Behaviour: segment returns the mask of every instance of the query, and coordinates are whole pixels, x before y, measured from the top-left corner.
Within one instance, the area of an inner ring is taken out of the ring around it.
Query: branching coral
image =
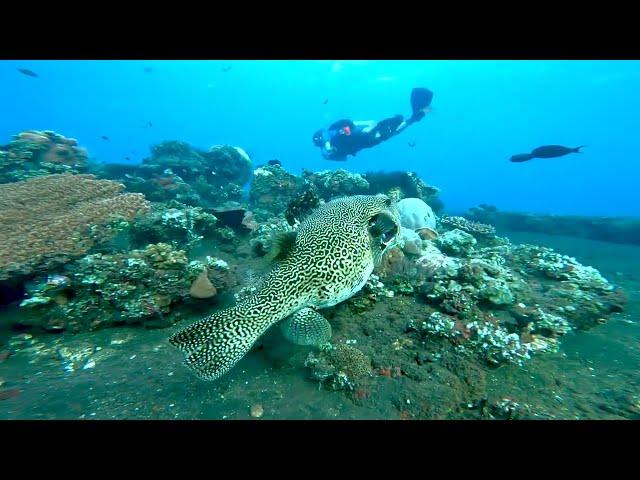
[[[123,185],[109,180],[97,180],[91,175],[73,175],[64,174],[45,176],[8,184],[0,185],[0,280],[16,274],[29,274],[35,270],[48,268],[66,262],[70,259],[84,255],[90,248],[110,239],[124,220],[128,221],[148,208],[148,203],[141,194],[122,194]]]
[[[457,216],[443,216],[440,220],[441,224],[462,230],[469,233],[484,235],[491,235],[495,234],[495,229],[493,226],[476,222],[473,222],[463,217]]]

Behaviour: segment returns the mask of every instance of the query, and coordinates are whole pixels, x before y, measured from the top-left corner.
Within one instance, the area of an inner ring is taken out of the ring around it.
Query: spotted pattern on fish
[[[371,227],[382,214],[391,220],[393,239],[399,231],[399,215],[394,201],[386,195],[358,195],[339,198],[320,206],[300,224],[292,251],[273,267],[256,293],[233,307],[219,311],[175,333],[168,341],[185,354],[185,365],[191,369],[202,379],[213,380],[225,374],[247,353],[258,338],[271,326],[304,308],[323,308],[332,306],[349,298],[363,287],[384,251],[392,245],[394,240],[381,235],[373,236]]]

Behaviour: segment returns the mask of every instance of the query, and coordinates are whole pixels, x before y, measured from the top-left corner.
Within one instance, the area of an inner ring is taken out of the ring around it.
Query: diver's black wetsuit
[[[412,116],[405,120],[402,115],[396,115],[376,123],[372,122],[354,122],[348,119],[343,119],[335,122],[326,129],[319,130],[314,135],[313,140],[315,145],[321,148],[322,155],[325,159],[339,161],[346,161],[348,156],[355,156],[360,150],[373,147],[396,135],[412,124],[422,119],[425,115],[425,110],[429,105],[433,94],[428,89],[413,89],[411,100],[413,111]]]

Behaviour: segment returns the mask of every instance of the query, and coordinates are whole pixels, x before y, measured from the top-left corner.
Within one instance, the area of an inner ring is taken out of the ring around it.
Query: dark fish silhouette
[[[327,98],[323,101],[323,104],[327,105],[326,104],[328,103],[329,99]]]
[[[13,398],[19,395],[20,395],[21,391],[19,389],[15,388],[11,389],[0,391],[0,400],[5,400]]]
[[[582,153],[579,149],[586,147],[583,145],[573,148],[571,148],[559,145],[545,145],[547,146],[542,146],[535,149],[530,153],[519,154],[513,155],[510,159],[511,162],[524,162],[536,158],[554,158],[564,156],[571,153]]]
[[[109,137],[103,135],[102,137],[101,135],[101,139],[102,139],[106,141],[110,141]]]
[[[579,150],[585,146],[583,145],[573,148],[570,148],[558,145],[550,145],[546,146],[542,146],[535,149],[530,153],[536,158],[553,158],[563,156],[572,153],[581,153]]]
[[[530,160],[534,158],[532,154],[527,153],[525,154],[519,154],[513,155],[510,159],[511,162],[524,162]]]
[[[416,142],[412,141],[410,141],[409,140],[408,145],[410,148],[414,148],[416,146]]]
[[[222,68],[222,72],[227,72],[231,70],[232,68],[232,66],[226,66]]]
[[[153,68],[151,67],[145,67],[144,70],[145,73],[151,73],[153,70]]]
[[[124,157],[125,160],[129,161],[132,159],[128,156]]]
[[[24,75],[32,77],[38,77],[39,75],[35,72],[28,69],[19,68],[18,71]]]
[[[282,165],[280,161],[277,159],[273,159],[268,161],[268,165],[274,166],[276,165],[280,166]]]

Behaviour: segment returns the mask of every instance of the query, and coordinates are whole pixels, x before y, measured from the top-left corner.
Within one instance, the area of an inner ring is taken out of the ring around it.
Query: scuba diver
[[[401,114],[377,122],[373,121],[352,121],[348,119],[342,119],[334,123],[326,129],[320,129],[313,136],[313,144],[320,148],[325,159],[337,161],[345,161],[349,155],[354,156],[362,149],[373,147],[398,134],[412,124],[422,119],[430,110],[430,106],[433,94],[428,88],[413,88],[411,95],[412,116],[405,120]]]

